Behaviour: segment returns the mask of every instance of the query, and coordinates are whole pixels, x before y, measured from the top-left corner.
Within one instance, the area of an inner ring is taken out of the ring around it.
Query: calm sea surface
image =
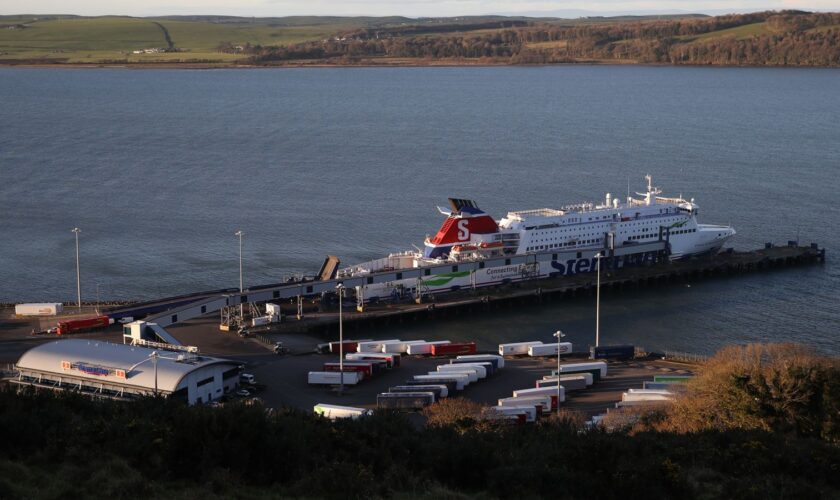
[[[315,273],[325,254],[335,254],[348,264],[417,245],[442,222],[435,208],[451,196],[472,198],[498,219],[510,210],[601,200],[606,192],[625,197],[629,178],[632,190],[641,190],[646,172],[669,194],[697,198],[702,222],[733,224],[739,232],[733,246],[747,248],[799,238],[828,248],[826,265],[602,296],[602,338],[605,343],[630,342],[643,346],[709,352],[727,342],[798,340],[840,354],[840,283],[838,217],[840,194],[840,70],[565,66],[557,67],[247,70],[180,71],[0,69],[0,302],[75,300],[73,226],[81,227],[82,291],[84,300],[109,299],[141,299],[238,284],[238,229],[245,231],[245,285],[274,282],[293,272]],[[419,325],[392,333],[418,337],[479,337],[487,341],[540,338],[546,341],[560,327],[579,345],[592,341],[595,303],[589,298],[481,317]]]

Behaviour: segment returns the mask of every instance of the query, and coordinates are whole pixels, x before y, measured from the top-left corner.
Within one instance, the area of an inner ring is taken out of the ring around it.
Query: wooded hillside
[[[565,24],[561,23],[513,23],[493,29],[491,25],[471,26],[404,27],[381,29],[367,28],[340,34],[325,40],[283,46],[249,47],[253,64],[267,64],[310,61],[331,64],[367,64],[386,63],[390,60],[425,61],[459,60],[490,64],[529,64],[593,62],[783,66],[840,66],[840,13],[811,13],[796,11],[784,11],[725,16],[703,19]]]

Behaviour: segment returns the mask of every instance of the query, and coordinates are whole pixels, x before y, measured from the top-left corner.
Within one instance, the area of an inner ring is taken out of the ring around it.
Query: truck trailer
[[[456,357],[456,360],[485,361],[489,361],[493,362],[495,360],[497,369],[501,369],[504,368],[504,359],[502,355],[490,354],[475,354],[471,355],[460,355]]]
[[[458,342],[460,343],[436,344],[432,344],[430,352],[431,356],[462,355],[474,354],[476,351],[476,342]]]
[[[320,403],[315,405],[313,410],[315,414],[334,420],[342,418],[346,418],[355,419],[372,414],[372,411],[368,409]]]
[[[342,383],[342,379],[345,385],[357,385],[362,379],[363,374],[360,372],[351,372],[347,371],[343,372],[320,372],[314,371],[308,373],[308,383],[311,385],[338,385]]]
[[[380,393],[377,397],[377,407],[384,409],[415,410],[421,409],[434,403],[435,399],[434,393],[430,392],[397,392],[395,393]]]
[[[487,370],[482,366],[470,364],[449,364],[445,365],[440,365],[436,368],[438,372],[448,372],[452,371],[456,372],[461,371],[473,371],[476,373],[477,379],[483,379],[487,377]]]
[[[434,385],[431,384],[427,385],[402,385],[391,387],[387,391],[392,393],[397,392],[430,392],[434,393],[437,400],[448,397],[448,390],[447,386],[440,384]]]
[[[522,342],[500,344],[498,349],[499,355],[505,356],[526,355],[528,354],[528,349],[532,346],[543,345],[542,341],[528,341]]]
[[[107,327],[115,321],[107,316],[98,316],[96,317],[71,320],[58,322],[57,329],[57,335],[64,335],[84,332]]]
[[[563,342],[558,344],[557,343],[536,345],[532,345],[528,347],[527,354],[531,357],[554,356],[572,353],[572,343],[568,342]]]

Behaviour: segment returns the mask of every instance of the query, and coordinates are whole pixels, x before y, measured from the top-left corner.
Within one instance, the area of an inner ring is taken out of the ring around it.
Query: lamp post
[[[565,337],[565,335],[562,331],[558,329],[553,335],[557,338],[557,377],[558,397],[557,414],[559,417],[560,409],[559,401],[560,373],[560,342],[561,338]]]
[[[81,312],[81,303],[80,280],[80,269],[79,246],[79,233],[82,231],[77,227],[72,230],[75,235],[76,259],[77,288],[77,306]]]
[[[243,273],[243,264],[242,257],[243,243],[243,239],[244,231],[238,230],[234,235],[239,237],[239,282],[240,294],[242,294],[244,290]],[[244,320],[244,304],[242,303],[242,299],[240,296],[240,327],[242,327]]]
[[[158,377],[157,362],[159,355],[157,351],[153,351],[150,356],[152,360],[154,368],[154,393],[157,398],[158,395]]]
[[[340,354],[339,366],[340,378],[339,395],[343,395],[344,380],[343,382],[344,376],[343,363],[344,359],[343,350],[343,314],[342,299],[345,287],[342,282],[335,285],[338,292],[339,306],[339,356]]]
[[[595,348],[599,347],[599,340],[600,312],[600,262],[602,255],[600,252],[595,255],[596,260],[597,272],[596,299],[596,327]]]

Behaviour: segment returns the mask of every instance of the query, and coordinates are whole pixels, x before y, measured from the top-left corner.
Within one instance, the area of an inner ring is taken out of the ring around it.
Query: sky
[[[793,9],[827,11],[840,11],[840,0],[577,0],[554,1],[524,0],[305,0],[145,0],[141,2],[120,0],[0,0],[0,14],[54,14],[147,16],[162,15],[226,15],[247,16],[336,15],[340,16],[363,15],[379,16],[400,15],[411,17],[439,17],[492,14],[571,17],[594,15],[692,13],[714,14],[751,12],[765,10]]]

